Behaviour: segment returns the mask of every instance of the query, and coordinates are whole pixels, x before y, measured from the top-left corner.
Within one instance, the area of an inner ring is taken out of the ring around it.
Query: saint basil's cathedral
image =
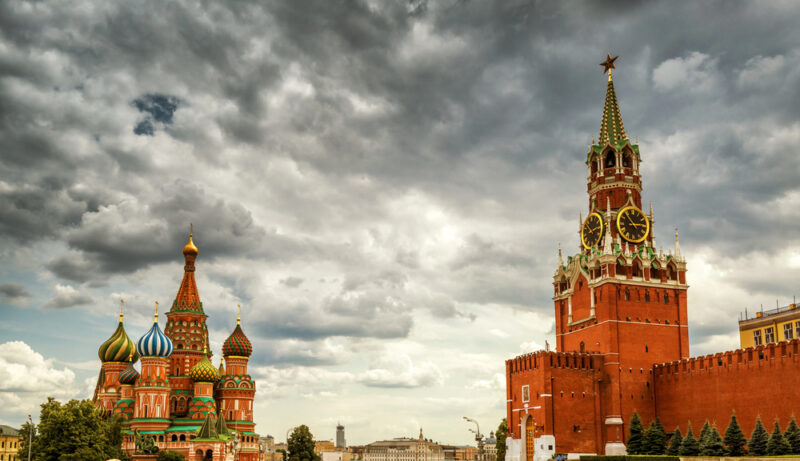
[[[183,278],[170,311],[166,315],[167,321],[163,332],[159,327],[157,308],[152,327],[135,343],[125,333],[121,308],[118,327],[111,337],[101,345],[98,353],[102,364],[93,400],[106,414],[119,416],[125,422],[123,449],[130,455],[141,451],[142,439],[160,449],[179,452],[189,461],[217,461],[231,459],[254,461],[259,457],[258,434],[254,433],[253,410],[255,384],[247,369],[253,346],[242,330],[238,315],[236,327],[222,345],[223,360],[217,369],[211,362],[206,318],[195,281],[195,262],[198,252],[190,232],[189,241],[183,249],[185,262]],[[133,365],[140,361],[139,372]],[[151,459],[140,455],[135,458]]]

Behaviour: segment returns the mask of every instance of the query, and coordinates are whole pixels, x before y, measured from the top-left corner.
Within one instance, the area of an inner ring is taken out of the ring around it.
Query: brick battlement
[[[790,415],[796,411],[799,394],[790,384],[800,379],[800,339],[786,341],[654,365],[655,410],[665,427],[672,428],[679,426],[684,432],[689,422],[696,428],[701,426],[706,420],[724,429],[732,414],[736,414],[743,431],[747,434],[751,432],[758,416],[766,424],[778,419],[782,425],[787,424]]]
[[[603,360],[603,356],[599,354],[572,352],[563,352],[545,351],[542,350],[521,355],[506,361],[506,366],[512,374],[543,368],[559,368],[582,369],[598,369]]]
[[[656,376],[680,373],[691,373],[713,369],[745,365],[760,361],[793,356],[800,354],[800,339],[793,340],[747,348],[728,351],[653,365],[653,369]]]

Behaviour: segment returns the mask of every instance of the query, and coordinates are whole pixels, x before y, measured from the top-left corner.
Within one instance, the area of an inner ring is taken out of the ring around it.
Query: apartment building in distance
[[[0,425],[0,461],[15,461],[19,460],[18,453],[21,441],[21,437],[17,429],[5,425]]]
[[[739,321],[740,344],[741,348],[753,347],[800,338],[800,310],[794,302],[788,306],[778,307],[770,310],[751,313],[745,311]]]

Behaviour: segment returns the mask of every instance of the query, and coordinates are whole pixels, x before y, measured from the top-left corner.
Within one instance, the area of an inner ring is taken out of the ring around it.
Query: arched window
[[[596,175],[598,167],[598,162],[596,158],[594,157],[593,156],[590,162],[591,164],[591,173]]]
[[[671,264],[667,266],[667,278],[672,281],[677,280],[677,273],[673,265]]]
[[[669,304],[669,295],[668,293],[664,293],[664,299],[663,297],[664,303],[665,304]]]
[[[585,352],[585,343],[582,341],[581,340],[580,347],[580,352],[583,353]]]
[[[624,292],[624,300],[626,301],[630,301],[630,292],[628,288],[626,288]]]
[[[645,290],[645,302],[650,302],[650,295],[649,290]]]
[[[625,168],[629,168],[631,167],[631,163],[630,154],[626,151],[622,153],[622,167]]]
[[[180,441],[184,441],[186,440],[186,436],[185,434],[181,434],[179,438]]]
[[[659,272],[658,267],[654,266],[650,266],[650,279],[653,280],[660,280]]]
[[[173,397],[172,396],[171,403],[171,410],[172,412],[176,412],[177,410],[177,398]]]
[[[642,277],[642,266],[641,262],[637,259],[635,259],[633,264],[632,271],[632,276],[635,277]]]
[[[177,435],[173,434],[171,437],[171,441],[173,442],[177,442],[178,440],[178,439]]]
[[[616,275],[625,277],[626,275],[626,271],[621,259],[618,259],[616,266]]]
[[[614,168],[616,165],[616,157],[614,152],[612,151],[608,151],[605,157],[605,168]]]

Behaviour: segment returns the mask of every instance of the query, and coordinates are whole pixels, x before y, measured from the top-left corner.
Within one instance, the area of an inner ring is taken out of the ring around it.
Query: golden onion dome
[[[190,233],[189,240],[189,242],[184,246],[183,250],[183,254],[186,255],[192,255],[196,256],[199,252],[198,248],[197,248],[193,242],[192,237],[192,233]]]
[[[219,381],[220,377],[219,372],[210,361],[206,352],[204,350],[204,356],[197,364],[192,367],[189,374],[194,382],[206,382],[213,383]]]

